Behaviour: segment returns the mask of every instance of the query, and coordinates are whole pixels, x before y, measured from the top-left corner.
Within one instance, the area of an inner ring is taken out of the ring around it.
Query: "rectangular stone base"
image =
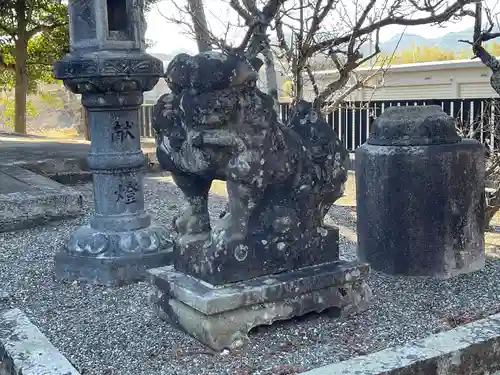
[[[17,167],[0,166],[0,232],[23,229],[38,224],[42,224],[48,221],[77,216],[83,214],[83,198],[79,192],[49,179],[24,169]]]
[[[171,266],[163,267],[149,270],[152,284],[156,286],[156,293],[151,297],[156,310],[161,317],[177,325],[203,343],[216,350],[240,347],[249,341],[248,333],[253,327],[271,324],[275,321],[288,319],[311,312],[319,312],[331,308],[337,308],[342,316],[366,310],[371,296],[371,292],[366,282],[370,266],[356,262],[338,261],[267,276],[221,286],[215,286],[177,271]]]

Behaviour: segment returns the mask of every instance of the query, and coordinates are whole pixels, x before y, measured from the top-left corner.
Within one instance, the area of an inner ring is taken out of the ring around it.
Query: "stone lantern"
[[[151,90],[163,74],[163,62],[145,52],[145,35],[144,0],[69,0],[70,43],[71,52],[54,65],[54,74],[69,90],[82,96],[82,105],[87,108],[91,140],[91,149],[88,159],[88,164],[93,173],[95,212],[88,225],[79,228],[73,233],[64,249],[55,256],[56,275],[62,278],[106,285],[131,282],[143,277],[145,269],[166,264],[170,261],[171,249],[168,233],[164,227],[153,222],[144,209],[143,178],[145,157],[141,149],[139,125],[139,108],[143,101],[143,92]]]

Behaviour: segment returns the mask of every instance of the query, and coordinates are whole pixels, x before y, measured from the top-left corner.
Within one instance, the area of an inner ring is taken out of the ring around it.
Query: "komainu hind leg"
[[[191,235],[205,233],[210,233],[211,229],[208,207],[208,194],[212,183],[212,179],[208,179],[197,176],[177,173],[172,175],[175,182],[184,194],[188,202],[189,206],[182,215],[174,219],[174,225],[180,235]]]

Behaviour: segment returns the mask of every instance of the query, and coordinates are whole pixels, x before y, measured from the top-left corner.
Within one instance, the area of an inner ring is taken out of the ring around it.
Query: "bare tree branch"
[[[367,80],[358,79],[355,73],[356,69],[367,64],[380,54],[379,40],[380,28],[391,25],[402,25],[441,24],[446,21],[469,15],[474,15],[474,11],[469,7],[477,0],[386,0],[382,1],[370,0],[295,0],[295,5],[286,9],[282,7],[275,19],[275,27],[277,38],[278,55],[285,59],[294,76],[295,95],[294,102],[303,98],[304,93],[302,80],[307,77],[311,84],[316,108],[332,108],[328,102],[332,97],[344,99],[357,89],[367,87]],[[320,60],[336,68],[337,74],[332,82],[319,82],[319,77],[315,75],[314,70],[319,68]],[[286,39],[286,30],[291,34],[294,43],[288,43]],[[362,52],[370,42],[370,53]],[[380,75],[382,67],[373,69]],[[363,77],[373,78],[372,73]],[[420,13],[427,13],[423,17]]]
[[[324,90],[320,94],[316,96],[315,102],[317,107],[321,107],[324,102],[335,92],[339,90],[347,84],[352,73],[357,68],[367,62],[380,53],[379,40],[379,33],[377,30],[375,49],[370,55],[364,58],[360,56],[359,51],[354,51],[354,43],[350,43],[346,62],[342,66],[336,56],[334,60],[336,64],[339,74],[339,78],[335,81],[328,84]],[[352,92],[361,87],[362,83],[358,83],[356,88],[352,89]],[[367,17],[364,14],[360,17]]]
[[[390,25],[413,26],[427,24],[438,24],[446,21],[457,15],[465,16],[466,15],[473,16],[476,14],[474,13],[463,9],[465,5],[476,3],[478,0],[458,0],[441,12],[437,14],[433,12],[432,14],[426,17],[416,18],[395,17],[389,16],[363,27],[339,37],[328,39],[317,44],[310,49],[310,55],[320,51],[338,46],[349,41],[360,37],[364,35],[372,33],[377,30]]]
[[[489,67],[494,72],[500,71],[500,63],[495,56],[492,56],[483,46],[483,42],[491,40],[500,35],[500,33],[490,33],[493,29],[494,25],[491,15],[487,12],[489,24],[488,30],[482,32],[482,2],[478,1],[476,4],[474,32],[474,41],[461,40],[461,42],[467,43],[471,45],[473,50],[474,55],[480,59],[485,66]],[[492,86],[495,91],[500,92],[500,82],[497,84]]]
[[[311,0],[227,0],[231,11],[238,16],[238,26],[230,25],[227,21],[227,30],[244,25],[244,36],[232,44],[210,32],[209,24],[203,28],[211,45],[229,53],[238,53],[251,60],[262,53],[265,61],[272,65],[282,65],[291,70],[295,86],[294,101],[304,98],[304,78],[311,82],[315,107],[320,108],[331,108],[332,103],[325,103],[334,96],[334,103],[344,99],[358,89],[368,87],[375,74],[382,75],[387,67],[372,68],[373,73],[358,76],[355,71],[359,67],[367,65],[380,54],[379,33],[382,28],[391,25],[409,26],[418,25],[440,25],[449,20],[476,14],[471,7],[477,0]],[[333,82],[320,82],[314,71],[321,61],[336,69],[338,73]],[[277,39],[277,52],[273,55],[271,51],[271,42],[268,31],[275,31]],[[195,34],[193,26],[194,20],[190,20],[190,30]],[[368,43],[370,44],[370,52],[364,52]],[[182,9],[185,14],[190,14],[190,9]]]
[[[186,20],[182,18],[177,18],[163,14],[161,10],[157,7],[159,14],[163,17],[169,22],[182,26],[188,29],[188,33],[194,40],[198,41],[199,38],[207,38],[210,45],[220,49],[224,51],[230,51],[234,49],[234,47],[227,43],[226,39],[215,36],[209,28],[208,24],[204,24],[201,22],[198,23],[198,27],[204,29],[200,32],[198,34],[193,24],[193,17],[197,17],[192,14],[192,13],[189,7],[184,8],[177,4],[175,0],[171,0],[171,3],[176,9],[180,14],[183,14],[189,17],[191,21]]]
[[[246,27],[247,26],[251,26],[252,22],[253,24],[253,19],[251,14],[239,3],[239,0],[230,0],[230,5],[238,14],[245,22]]]
[[[204,8],[202,0],[187,0],[189,12],[191,16],[194,30],[197,37],[196,39],[197,43],[199,52],[206,52],[212,49],[210,41],[210,34],[208,31],[208,27],[205,15]]]
[[[369,75],[360,79],[356,76],[356,83],[347,88],[345,91],[335,98],[335,100],[331,103],[322,108],[323,113],[329,113],[336,110],[345,99],[350,95],[356,91],[362,88],[371,88],[375,90],[377,86],[368,86],[367,83],[373,78],[377,76],[383,76],[388,70],[381,67],[380,69],[372,71]]]
[[[268,38],[266,33],[271,23],[286,0],[268,0],[256,17],[257,21],[252,31],[252,35],[250,36],[248,45],[246,49],[246,56],[251,58],[255,57],[265,49],[270,47]]]
[[[256,5],[255,0],[242,0],[245,6],[250,13],[251,14],[255,16],[258,16],[260,12]]]
[[[293,52],[289,45],[287,44],[284,33],[283,28],[283,24],[281,20],[277,18],[276,17],[275,24],[275,29],[277,34],[278,42],[279,47],[284,51],[285,56],[289,64],[290,62],[290,65],[293,59]]]
[[[320,92],[313,72],[310,66],[308,66],[310,65],[306,66],[306,71],[311,82],[314,92],[314,93],[317,98],[320,94]]]

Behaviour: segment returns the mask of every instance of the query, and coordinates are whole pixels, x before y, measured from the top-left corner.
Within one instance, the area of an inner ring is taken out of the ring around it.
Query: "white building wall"
[[[369,88],[357,90],[346,99],[351,101],[433,99],[465,99],[498,97],[497,93],[492,89],[489,82],[491,73],[479,60],[457,60],[453,61],[434,62],[414,64],[396,65],[391,66],[383,76],[379,74],[371,79],[370,84],[378,87],[375,91]],[[321,91],[330,83],[337,79],[339,74],[334,70],[315,72],[316,82]],[[152,91],[145,93],[145,103],[152,104],[163,94],[169,91],[168,87],[162,78]],[[305,99],[311,101],[315,98],[310,80],[306,76],[304,84]],[[283,72],[277,71],[278,89],[280,90],[287,78]],[[259,73],[259,88],[266,90],[264,68]],[[364,68],[356,70],[358,75],[369,75],[374,71]]]
[[[350,96],[349,100],[396,100],[429,99],[465,99],[498,97],[497,93],[491,88],[490,81],[491,71],[478,60],[457,60],[453,61],[436,62],[415,64],[395,65],[389,68],[387,72],[383,75],[379,73],[371,79],[370,84],[378,87],[376,90],[368,89],[362,89]],[[320,89],[325,87],[329,82],[333,82],[338,76],[336,71],[323,71],[315,73],[317,83]],[[311,99],[313,95],[311,83],[307,79],[306,88],[306,99]],[[356,70],[358,75],[364,75],[373,74],[371,70],[365,68]]]

